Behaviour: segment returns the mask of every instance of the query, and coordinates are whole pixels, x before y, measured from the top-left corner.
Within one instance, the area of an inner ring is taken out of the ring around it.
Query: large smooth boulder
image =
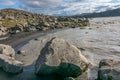
[[[74,46],[65,41],[65,40],[57,38],[53,38],[48,42],[47,42],[43,49],[42,49],[38,58],[35,65],[35,73],[38,75],[44,75],[57,74],[64,77],[71,77],[75,78],[77,77],[87,70],[89,63],[86,58],[82,55],[80,50]]]
[[[0,44],[0,54],[3,54],[7,56],[14,57],[15,56],[15,52],[13,48],[12,47],[8,45]]]
[[[22,65],[24,64],[22,62],[18,61],[11,57],[1,54],[0,55],[0,67],[3,68],[3,69],[5,72],[14,74],[22,72],[23,68]]]
[[[105,60],[101,60],[99,64],[99,68],[100,66],[98,73],[98,80],[120,80],[120,61],[117,61],[109,59],[103,59]]]

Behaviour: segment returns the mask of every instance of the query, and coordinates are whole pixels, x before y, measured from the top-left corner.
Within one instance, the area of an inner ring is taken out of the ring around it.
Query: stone
[[[3,31],[0,30],[0,36],[2,36],[3,35]]]
[[[100,61],[99,66],[98,76],[98,80],[120,80],[120,61],[117,61],[109,59],[104,59]]]
[[[57,74],[64,77],[71,77],[75,78],[82,74],[83,73],[88,69],[89,63],[87,59],[82,55],[80,50],[74,46],[70,44],[66,41],[62,39],[56,38],[52,38],[51,40],[47,42],[44,48],[42,49],[38,58],[36,61],[35,68],[35,73],[38,75],[44,75]]]
[[[12,47],[8,45],[0,44],[0,54],[3,54],[10,57],[14,57],[15,56],[15,52],[13,48]]]
[[[43,27],[42,31],[45,31],[49,29],[48,27]]]
[[[6,35],[7,34],[6,29],[5,27],[1,27],[1,24],[0,26],[0,36]]]
[[[18,61],[11,57],[7,56],[3,54],[0,54],[0,67],[2,67],[5,72],[15,74],[22,72],[23,68],[23,65],[22,67],[23,63],[19,61]]]
[[[16,53],[19,54],[20,54],[24,56],[26,55],[26,52],[24,50],[20,50]]]
[[[50,25],[48,22],[44,22],[44,25],[45,27],[49,27]]]

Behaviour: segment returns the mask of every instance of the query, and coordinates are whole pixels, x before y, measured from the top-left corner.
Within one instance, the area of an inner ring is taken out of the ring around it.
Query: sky
[[[13,8],[20,9],[33,12],[36,13],[40,13],[48,15],[57,15],[55,16],[59,15],[60,16],[73,15],[85,13],[99,12],[113,9],[120,8],[120,0],[0,0],[0,9],[9,8]]]

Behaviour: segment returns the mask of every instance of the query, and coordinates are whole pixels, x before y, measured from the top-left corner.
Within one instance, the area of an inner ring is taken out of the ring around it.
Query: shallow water
[[[39,77],[34,74],[34,72],[28,71],[24,71],[23,73],[17,74],[14,75],[14,74],[5,73],[1,68],[0,70],[0,80],[63,80],[61,77],[54,75],[43,76],[39,76]]]

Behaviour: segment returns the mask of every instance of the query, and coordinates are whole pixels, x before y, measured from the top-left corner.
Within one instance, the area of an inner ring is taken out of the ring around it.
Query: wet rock
[[[38,75],[44,75],[57,74],[64,77],[73,77],[73,78],[77,77],[87,70],[89,62],[88,62],[86,58],[82,55],[80,50],[74,46],[70,44],[66,41],[62,39],[56,38],[51,39],[49,42],[47,42],[44,48],[42,49],[38,58],[35,65],[35,73]]]
[[[109,59],[103,59],[105,60],[101,60],[99,64],[98,78],[98,80],[120,80],[120,61],[117,61]]]
[[[12,47],[8,45],[0,44],[0,54],[2,54],[10,57],[14,57],[15,56],[15,52],[13,48]]]
[[[11,57],[1,54],[0,55],[0,67],[2,67],[5,72],[14,74],[22,72],[23,68],[22,66],[22,62],[18,61]]]

